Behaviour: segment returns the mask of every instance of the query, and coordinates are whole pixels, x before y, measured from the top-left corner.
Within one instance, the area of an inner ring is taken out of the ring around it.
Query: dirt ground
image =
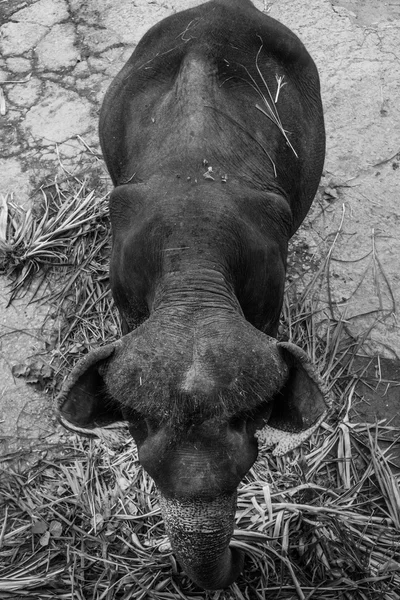
[[[366,352],[375,359],[368,369],[370,380],[361,391],[366,401],[358,407],[361,418],[400,417],[399,364],[400,340],[396,306],[400,301],[400,213],[398,201],[400,178],[400,51],[398,46],[400,23],[400,0],[309,0],[277,0],[273,2],[255,0],[255,5],[292,28],[306,44],[320,71],[327,132],[327,157],[320,192],[308,219],[293,242],[298,277],[310,278],[309,264],[318,264],[330,250],[330,299],[336,315],[346,319],[351,335],[368,337]],[[196,0],[9,0],[0,2],[0,162],[1,196],[27,206],[38,198],[43,182],[63,179],[68,174],[95,174],[104,190],[111,185],[98,154],[97,123],[100,104],[107,87],[148,27],[171,13],[200,3]],[[49,441],[63,438],[55,422],[50,398],[14,376],[11,368],[37,357],[45,363],[49,360],[48,339],[52,332],[52,319],[42,324],[52,307],[40,302],[29,304],[29,296],[8,306],[8,283],[4,276],[0,278],[0,453],[5,461],[20,448],[34,450]],[[321,291],[322,314],[329,307],[326,291]],[[363,370],[367,364],[361,357],[357,369]]]

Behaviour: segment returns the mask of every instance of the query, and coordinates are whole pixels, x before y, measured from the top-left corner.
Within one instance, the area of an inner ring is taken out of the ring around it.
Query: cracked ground
[[[345,318],[353,336],[369,333],[366,351],[378,361],[384,391],[377,395],[365,390],[370,418],[400,413],[400,394],[398,384],[400,341],[396,310],[400,302],[400,211],[399,206],[400,170],[400,53],[398,46],[400,23],[400,2],[376,0],[278,0],[271,2],[256,0],[255,4],[294,30],[307,46],[320,71],[327,132],[327,155],[320,193],[308,218],[291,245],[296,274],[306,280],[330,249],[330,298],[337,314]],[[60,181],[68,174],[90,177],[93,185],[107,192],[111,185],[100,156],[97,132],[99,107],[107,87],[148,28],[171,13],[198,4],[192,0],[78,0],[1,0],[0,5],[0,168],[1,194],[19,204],[27,207],[40,198],[42,185],[50,179]],[[36,447],[40,441],[58,440],[61,434],[55,424],[49,397],[13,377],[11,367],[39,354],[46,361],[46,341],[51,334],[52,320],[43,325],[49,306],[28,303],[29,296],[8,306],[7,279],[0,277],[0,451],[5,455],[14,449]],[[327,306],[326,293],[321,290],[322,314]],[[384,384],[386,380],[395,382],[390,386]]]

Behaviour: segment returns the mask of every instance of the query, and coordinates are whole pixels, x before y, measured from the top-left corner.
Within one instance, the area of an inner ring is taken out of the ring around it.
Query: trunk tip
[[[243,570],[244,564],[244,553],[236,548],[228,547],[227,552],[228,559],[226,562],[226,567],[215,571],[210,577],[204,577],[200,579],[194,578],[191,577],[194,583],[205,590],[214,591],[228,588],[231,585],[235,582]]]

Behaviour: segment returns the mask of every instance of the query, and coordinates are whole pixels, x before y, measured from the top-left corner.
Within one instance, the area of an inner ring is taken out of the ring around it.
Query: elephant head
[[[228,544],[233,531],[237,486],[257,458],[258,442],[275,447],[274,454],[282,454],[300,444],[322,422],[329,404],[328,397],[306,354],[293,344],[279,342],[254,328],[242,318],[231,315],[227,323],[205,319],[194,338],[172,319],[153,316],[119,341],[92,351],[77,364],[63,386],[58,399],[59,418],[66,427],[88,435],[117,421],[126,421],[137,444],[140,462],[155,481],[159,491],[162,515],[173,550],[187,575],[197,584],[206,589],[225,588],[236,579],[242,568],[243,556]]]

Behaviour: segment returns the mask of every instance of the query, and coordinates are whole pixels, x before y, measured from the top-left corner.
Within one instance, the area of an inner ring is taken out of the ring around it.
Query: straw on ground
[[[285,298],[282,325],[283,336],[305,348],[332,392],[336,404],[330,417],[303,447],[282,458],[263,451],[239,489],[235,531],[232,544],[246,551],[245,572],[230,590],[212,593],[197,591],[177,566],[164,532],[156,489],[137,461],[136,449],[129,437],[117,447],[69,436],[62,447],[51,447],[28,468],[2,470],[0,490],[0,598],[124,600],[133,599],[211,598],[215,600],[302,599],[400,600],[400,502],[399,481],[391,454],[400,432],[384,423],[368,424],[351,422],[351,406],[357,399],[355,379],[351,374],[352,358],[359,348],[358,341],[346,336],[345,323],[327,308],[323,324],[314,296],[319,284],[317,275],[300,296],[290,287]],[[12,293],[17,293],[45,265],[50,269],[43,284],[48,291],[48,299],[60,307],[61,326],[58,346],[53,352],[53,361],[62,377],[78,353],[119,336],[119,326],[108,290],[107,267],[109,240],[105,199],[86,189],[82,182],[73,181],[69,193],[55,186],[53,198],[47,197],[38,217],[7,202],[7,226],[2,225],[5,267],[13,278]],[[318,276],[325,276],[327,264],[322,263]]]

